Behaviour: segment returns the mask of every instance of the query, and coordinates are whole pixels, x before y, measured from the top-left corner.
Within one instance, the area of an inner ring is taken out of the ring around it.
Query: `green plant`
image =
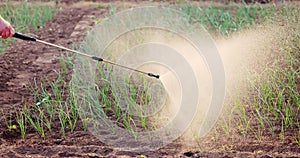
[[[62,136],[65,137],[65,133],[67,132],[65,132],[67,120],[67,115],[65,111],[64,110],[63,106],[61,105],[59,105],[59,112],[58,110],[60,125],[61,123],[61,128]]]
[[[262,22],[266,20],[270,17],[275,15],[278,9],[274,6],[251,6],[244,4],[237,4],[234,6],[218,6],[210,5],[207,7],[200,7],[193,5],[189,3],[183,3],[179,4],[179,8],[190,17],[191,21],[196,19],[196,22],[200,22],[205,28],[211,31],[212,34],[216,32],[222,35],[228,36],[233,32],[239,31],[250,26],[252,26]]]
[[[33,114],[25,105],[23,110],[26,119],[29,125],[30,125],[40,134],[42,138],[45,138],[44,123],[44,116],[43,112],[39,109],[38,108],[37,114]]]
[[[10,113],[9,117],[9,121],[8,121],[6,116],[5,115],[3,110],[0,111],[2,111],[2,115],[4,119],[5,124],[8,130],[10,131],[17,128],[17,127],[14,123],[13,125],[13,121],[12,117],[13,117],[11,113]]]
[[[293,136],[295,141],[300,148],[300,134],[299,123],[297,123],[297,134],[296,132],[294,136]]]
[[[102,5],[99,5],[95,8],[101,9],[103,9],[108,8],[106,6]]]
[[[17,122],[18,122],[21,133],[21,137],[24,141],[25,138],[26,130],[27,127],[26,126],[26,118],[23,112],[18,112],[20,113],[16,115]]]

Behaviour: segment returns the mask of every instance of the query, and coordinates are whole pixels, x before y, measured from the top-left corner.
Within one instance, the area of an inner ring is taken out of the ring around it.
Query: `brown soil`
[[[210,140],[209,137],[203,139],[198,147],[192,147],[192,142],[188,142],[180,139],[165,147],[154,152],[136,153],[118,150],[106,145],[91,134],[83,130],[79,124],[74,133],[67,132],[66,137],[62,137],[60,132],[47,133],[47,137],[43,139],[33,130],[27,130],[26,140],[22,141],[20,132],[15,130],[9,131],[6,126],[3,120],[11,114],[14,114],[17,109],[21,108],[22,101],[32,102],[33,96],[29,88],[35,81],[38,83],[45,79],[54,80],[58,77],[54,70],[59,70],[60,65],[56,57],[60,56],[61,50],[43,45],[29,42],[17,41],[16,44],[6,51],[4,55],[0,56],[0,110],[1,114],[0,131],[0,157],[139,157],[143,155],[150,157],[275,157],[300,157],[300,150],[293,140],[294,131],[287,131],[286,135],[288,136],[287,141],[281,144],[272,143],[272,136],[264,142],[258,142],[253,137],[237,139],[233,146],[231,141],[224,140],[215,142]],[[86,30],[82,30],[83,28],[75,26],[81,21],[86,21],[85,25],[94,26],[93,18],[101,17],[105,13],[106,9],[96,9],[90,6],[78,7],[78,5],[70,6],[70,3],[68,7],[65,6],[55,17],[52,22],[48,24],[37,32],[34,33],[38,38],[52,43],[72,48],[74,43],[78,43],[84,38]]]

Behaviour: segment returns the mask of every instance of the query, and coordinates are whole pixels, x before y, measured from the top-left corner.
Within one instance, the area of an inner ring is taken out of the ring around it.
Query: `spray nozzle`
[[[158,80],[160,76],[158,75],[156,75],[152,73],[148,73],[148,76],[157,78]]]

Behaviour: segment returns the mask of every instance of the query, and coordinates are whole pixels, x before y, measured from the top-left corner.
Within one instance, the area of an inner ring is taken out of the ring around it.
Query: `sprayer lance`
[[[149,76],[150,77],[154,77],[158,79],[159,79],[160,76],[155,74],[146,72],[132,68],[122,65],[119,64],[96,56],[94,56],[84,53],[71,49],[61,46],[54,44],[41,40],[35,38],[19,33],[15,33],[13,36],[13,37],[24,40],[28,41],[32,41],[45,44],[46,45],[62,49],[73,53],[78,54],[83,56],[88,57],[92,59],[97,61],[102,62],[108,63],[126,69],[136,72],[144,74]]]

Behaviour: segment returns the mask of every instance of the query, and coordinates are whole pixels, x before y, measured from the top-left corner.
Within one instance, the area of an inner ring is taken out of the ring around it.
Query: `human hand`
[[[0,36],[4,39],[9,38],[7,37],[12,37],[15,33],[15,31],[11,25],[10,24],[10,23],[5,20],[0,16]]]

